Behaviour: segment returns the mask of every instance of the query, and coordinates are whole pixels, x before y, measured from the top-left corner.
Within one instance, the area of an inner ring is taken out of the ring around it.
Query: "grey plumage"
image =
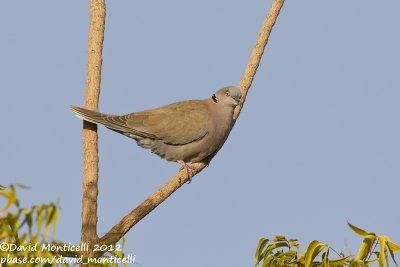
[[[134,139],[138,145],[144,148],[149,149],[154,153],[167,160],[187,163],[192,162],[198,162],[215,153],[222,147],[234,123],[233,116],[233,110],[239,103],[241,97],[239,88],[231,86],[219,90],[209,98],[202,100],[191,100],[179,102],[157,108],[136,112],[121,116],[105,114],[71,105],[71,109],[78,117],[90,122],[103,125],[112,130]]]

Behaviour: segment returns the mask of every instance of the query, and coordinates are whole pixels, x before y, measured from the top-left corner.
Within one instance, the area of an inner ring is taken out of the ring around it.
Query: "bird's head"
[[[240,104],[241,94],[239,87],[232,86],[228,86],[221,89],[212,95],[212,100],[216,103],[218,103],[226,106],[235,107]]]

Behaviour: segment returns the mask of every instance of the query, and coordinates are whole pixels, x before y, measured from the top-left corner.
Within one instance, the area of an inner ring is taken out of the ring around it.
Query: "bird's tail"
[[[83,108],[77,106],[71,105],[70,108],[75,114],[78,117],[86,121],[91,122],[97,124],[101,124],[113,130],[123,132],[129,130],[119,119],[118,121],[119,116],[113,115],[104,114],[99,112],[90,110]]]

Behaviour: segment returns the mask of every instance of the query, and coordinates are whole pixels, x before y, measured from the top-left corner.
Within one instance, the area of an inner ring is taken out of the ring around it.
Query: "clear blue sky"
[[[232,267],[251,266],[254,249],[259,237],[280,234],[299,238],[304,245],[314,238],[329,243],[338,250],[355,252],[361,240],[347,228],[346,219],[368,230],[388,235],[400,243],[399,191],[400,187],[400,104],[400,68],[399,1],[287,1],[281,13],[241,115],[227,142],[208,168],[177,192],[136,226],[127,236],[126,252],[136,254],[137,266],[148,267]],[[0,111],[3,115],[0,136],[0,184],[20,182],[33,188],[20,193],[24,204],[31,204],[51,201],[60,198],[62,207],[58,238],[67,242],[78,242],[80,234],[81,176],[81,123],[68,109],[69,104],[82,104],[85,79],[88,8],[87,1],[12,1],[0,2]],[[270,1],[182,1],[121,1],[108,1],[100,111],[114,113],[125,113],[186,99],[204,98],[220,87],[238,83]],[[100,127],[100,165],[99,232],[104,233],[125,214],[174,174],[179,167],[137,147],[134,141]]]

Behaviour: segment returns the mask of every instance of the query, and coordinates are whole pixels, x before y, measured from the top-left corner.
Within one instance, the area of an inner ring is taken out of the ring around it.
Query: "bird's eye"
[[[231,95],[229,93],[229,91],[225,91],[225,95],[227,96]]]

